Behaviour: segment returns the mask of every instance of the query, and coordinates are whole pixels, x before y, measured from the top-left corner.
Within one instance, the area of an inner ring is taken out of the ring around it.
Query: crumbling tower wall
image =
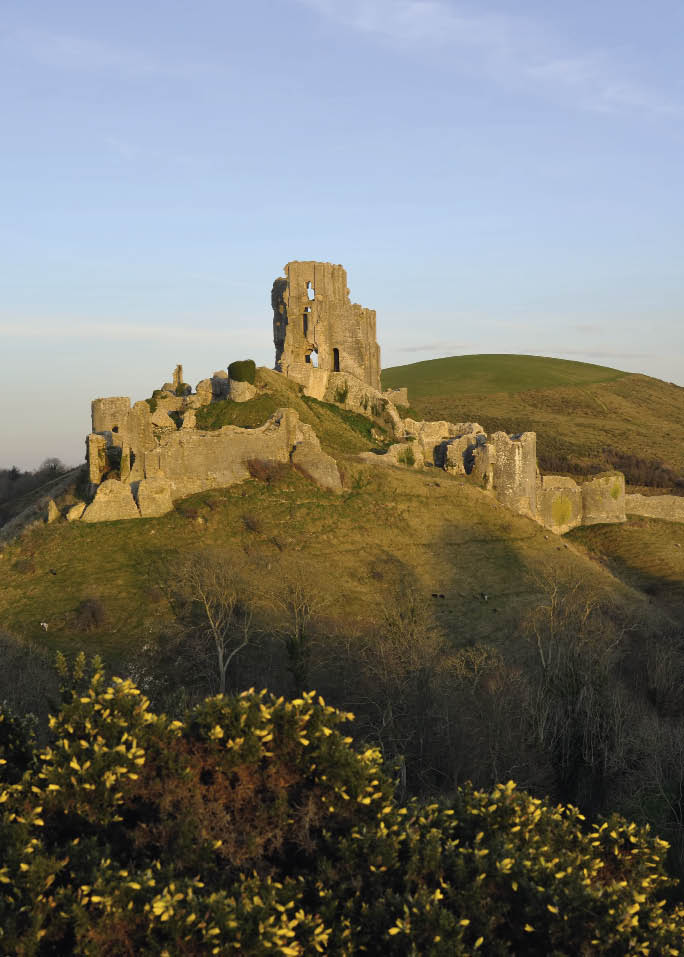
[[[301,383],[309,395],[323,399],[331,373],[346,373],[375,390],[380,390],[380,350],[376,340],[376,312],[350,302],[346,270],[340,265],[310,261],[293,261],[284,266],[285,278],[275,279],[272,290],[274,344],[276,349],[276,370]]]

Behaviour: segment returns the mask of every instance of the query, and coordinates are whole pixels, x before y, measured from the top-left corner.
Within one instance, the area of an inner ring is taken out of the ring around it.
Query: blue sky
[[[192,383],[244,355],[272,365],[270,287],[290,259],[328,260],[346,265],[353,300],[376,309],[384,366],[461,353],[520,352],[583,359],[684,383],[684,57],[684,6],[680,0],[494,4],[436,0],[214,0],[129,2],[0,0],[0,341],[3,385],[11,407],[0,428],[0,466],[35,467],[46,455],[81,461],[92,396],[147,396],[181,360]]]

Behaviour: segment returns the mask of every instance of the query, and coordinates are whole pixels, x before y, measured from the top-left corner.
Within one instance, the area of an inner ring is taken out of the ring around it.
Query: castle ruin
[[[323,400],[328,390],[331,375],[345,374],[376,391],[380,392],[380,349],[376,340],[376,313],[350,301],[346,270],[340,265],[310,261],[293,261],[284,266],[285,277],[274,280],[271,296],[276,370],[302,384],[307,395]]]
[[[368,464],[441,469],[451,474],[467,476],[502,505],[561,534],[580,524],[625,521],[625,484],[619,472],[580,483],[563,476],[541,476],[537,467],[535,433],[487,435],[479,424],[413,420],[407,416],[408,397],[405,389],[381,391],[380,349],[376,341],[376,312],[350,302],[345,268],[328,263],[292,261],[285,266],[285,276],[274,280],[271,294],[276,371],[299,384],[306,395],[365,416],[378,426],[386,447],[357,456]],[[256,429],[227,425],[213,431],[197,427],[197,410],[216,402],[248,402],[267,389],[266,381],[234,381],[224,369],[197,383],[195,392],[184,381],[182,365],[177,365],[172,378],[148,400],[131,404],[129,397],[96,398],[92,404],[92,433],[86,438],[90,501],[70,510],[69,519],[90,522],[161,515],[172,509],[174,500],[206,489],[230,486],[250,478],[252,461],[292,465],[322,488],[338,493],[342,486],[336,459],[323,452],[314,429],[301,421],[295,409],[281,408]]]

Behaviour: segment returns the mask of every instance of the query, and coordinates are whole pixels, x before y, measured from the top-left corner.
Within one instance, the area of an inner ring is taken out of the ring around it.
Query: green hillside
[[[432,613],[456,643],[484,640],[503,641],[538,598],[542,574],[553,566],[562,578],[597,580],[625,598],[632,594],[591,560],[528,520],[509,512],[467,481],[446,475],[362,465],[339,457],[347,488],[340,497],[322,491],[291,471],[270,484],[258,481],[193,496],[178,503],[172,513],[157,519],[94,524],[60,522],[37,527],[4,550],[3,587],[0,591],[0,619],[9,632],[57,647],[103,652],[112,663],[126,657],[142,636],[163,631],[172,618],[158,587],[165,584],[165,563],[178,555],[209,547],[229,547],[256,593],[264,597],[264,614],[269,617],[267,593],[277,590],[284,569],[303,566],[308,581],[324,599],[325,617],[333,628],[362,626],[382,613],[382,605],[409,582],[430,598]],[[79,622],[82,603],[94,597],[103,606],[103,621],[84,631]],[[48,634],[41,630],[41,620],[49,623]]]
[[[523,391],[588,385],[622,378],[626,373],[607,367],[574,361],[531,356],[503,355],[464,355],[424,361],[385,369],[382,374],[383,388],[408,387],[411,400],[431,396],[462,394],[513,393]]]
[[[577,474],[619,467],[632,485],[654,484],[670,489],[684,473],[684,388],[643,375],[629,374],[590,364],[530,356],[484,355],[445,358],[387,369],[383,374],[383,387],[408,386],[410,405],[421,418],[479,422],[488,432],[499,430],[515,433],[528,430],[537,432],[539,461],[543,471]],[[651,482],[647,475],[661,470],[658,482]]]

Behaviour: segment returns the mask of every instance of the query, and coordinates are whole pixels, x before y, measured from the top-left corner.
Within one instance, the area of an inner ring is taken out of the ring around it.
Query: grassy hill
[[[383,388],[407,386],[412,401],[417,398],[471,394],[512,393],[524,391],[586,385],[610,381],[623,377],[626,373],[611,368],[574,361],[531,356],[503,355],[466,355],[429,360],[385,369],[382,374]]]
[[[319,582],[330,622],[372,619],[398,582],[412,581],[430,598],[436,618],[459,643],[504,637],[538,597],[541,572],[552,568],[562,576],[601,580],[624,599],[650,585],[646,567],[638,575],[622,556],[622,540],[637,540],[619,528],[581,530],[572,537],[577,547],[506,511],[465,480],[430,471],[419,473],[359,465],[354,454],[374,446],[368,419],[303,396],[299,386],[268,370],[258,370],[258,395],[248,403],[217,402],[199,414],[201,427],[218,428],[227,424],[250,427],[261,424],[277,407],[292,406],[316,430],[325,449],[337,456],[347,487],[341,498],[324,493],[291,472],[270,485],[255,481],[183,500],[170,515],[154,520],[88,525],[59,523],[37,528],[4,550],[4,586],[0,594],[0,620],[8,631],[59,647],[81,647],[85,640],[78,613],[83,602],[95,597],[104,609],[105,621],[86,632],[87,645],[116,659],[126,655],[129,644],[166,626],[171,614],[158,593],[167,557],[204,545],[231,548],[260,592],[268,592],[263,580],[277,577],[280,566],[303,564],[311,581]],[[684,390],[652,379],[585,364],[533,357],[468,356],[409,365],[385,372],[385,385],[409,382],[411,403],[427,418],[476,419],[488,429],[537,430],[542,450],[565,451],[574,465],[591,464],[590,454],[608,443],[643,452],[648,439],[653,450],[684,464]],[[642,534],[633,556],[657,555],[647,536],[663,540],[662,523],[641,522]],[[488,383],[500,391],[476,394]],[[48,635],[40,629],[41,620],[49,623]],[[661,574],[669,582],[681,572]],[[542,381],[544,389],[529,388]]]
[[[542,575],[552,567],[562,578],[594,580],[630,602],[636,595],[579,550],[499,505],[465,480],[430,471],[419,472],[362,465],[341,458],[347,489],[340,497],[321,491],[292,471],[271,485],[257,481],[184,499],[172,513],[157,519],[97,524],[59,523],[37,527],[4,550],[0,618],[8,632],[45,642],[51,647],[102,651],[113,663],[123,658],[147,636],[164,630],[170,622],[170,610],[161,593],[167,560],[200,547],[228,547],[268,611],[268,594],[278,586],[283,569],[300,567],[323,600],[325,621],[334,629],[362,627],[382,613],[383,604],[409,582],[429,598],[432,614],[458,645],[479,641],[506,642],[525,611],[539,599]],[[95,598],[102,605],[104,620],[84,630],[78,622],[82,602]],[[48,622],[49,632],[42,631],[40,621]]]
[[[383,387],[408,386],[410,404],[422,418],[480,422],[487,432],[499,429],[512,433],[528,430],[537,432],[540,466],[543,471],[576,474],[621,467],[633,485],[644,485],[638,464],[633,463],[634,477],[629,475],[630,464],[624,457],[632,456],[641,461],[642,472],[654,471],[657,466],[675,473],[660,483],[665,487],[672,486],[677,476],[684,475],[684,388],[643,375],[629,374],[602,366],[533,356],[483,355],[438,359],[388,369],[383,372]]]
[[[622,469],[633,487],[650,493],[680,491],[675,482],[684,478],[684,388],[643,375],[630,374],[598,365],[532,356],[478,355],[436,359],[388,369],[383,372],[383,387],[408,386],[411,405],[421,417],[479,421],[487,431],[502,429],[508,432],[536,431],[541,470],[575,475],[615,467]],[[634,517],[626,525],[579,528],[565,539],[583,547],[600,565],[678,615],[684,607],[684,542],[684,528],[676,524]]]

